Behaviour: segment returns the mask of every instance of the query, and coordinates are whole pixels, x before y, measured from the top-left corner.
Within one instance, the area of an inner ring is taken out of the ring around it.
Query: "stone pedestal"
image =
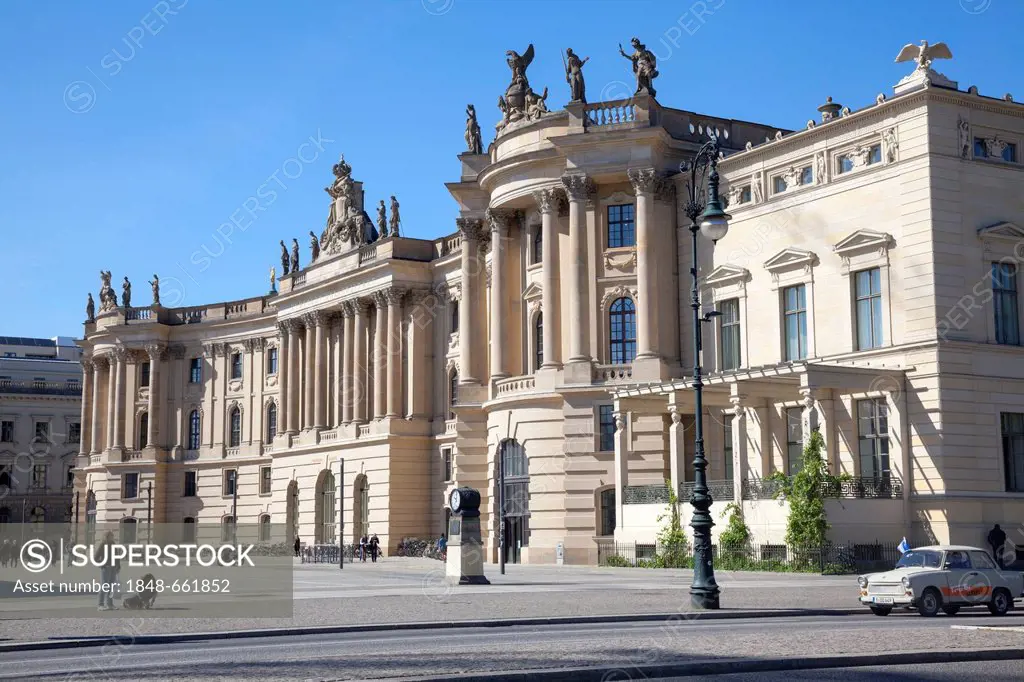
[[[485,577],[483,567],[484,550],[481,536],[479,516],[456,516],[451,519],[449,527],[449,538],[447,547],[446,580],[452,584],[490,584],[489,580]]]

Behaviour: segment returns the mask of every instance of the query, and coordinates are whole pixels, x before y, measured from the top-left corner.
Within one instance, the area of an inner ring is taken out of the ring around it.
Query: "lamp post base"
[[[707,591],[699,591],[691,590],[690,594],[691,598],[691,604],[694,608],[704,610],[716,610],[720,608],[719,590]]]

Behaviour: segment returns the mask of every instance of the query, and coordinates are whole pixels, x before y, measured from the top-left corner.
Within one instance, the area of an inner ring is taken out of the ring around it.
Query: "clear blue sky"
[[[5,253],[0,335],[81,335],[86,292],[98,293],[100,268],[133,279],[135,305],[148,304],[150,275],[162,275],[165,305],[195,305],[265,293],[269,266],[278,264],[278,240],[299,237],[307,260],[307,231],[321,231],[326,217],[331,164],[344,152],[371,205],[393,193],[400,199],[406,235],[431,238],[453,231],[456,205],[442,184],[458,178],[466,102],[476,104],[487,145],[498,117],[497,100],[510,80],[503,52],[535,44],[536,58],[528,73],[535,90],[550,87],[549,107],[560,108],[568,98],[559,50],[568,46],[591,59],[585,70],[590,101],[620,96],[632,75],[616,48],[636,34],[659,56],[658,100],[665,105],[788,127],[801,127],[827,95],[855,109],[870,103],[911,69],[892,60],[904,43],[947,41],[956,58],[935,65],[964,88],[975,83],[985,95],[1024,94],[1015,32],[1024,24],[1024,3],[1014,0],[877,0],[853,2],[726,0],[656,2],[429,0],[264,2],[177,0],[109,3],[8,0],[0,5],[0,150],[0,232]],[[253,222],[242,207],[263,186],[263,210]],[[235,228],[229,243],[215,231],[234,215],[246,229]],[[323,151],[302,143],[321,136]],[[698,19],[701,6],[718,9]]]

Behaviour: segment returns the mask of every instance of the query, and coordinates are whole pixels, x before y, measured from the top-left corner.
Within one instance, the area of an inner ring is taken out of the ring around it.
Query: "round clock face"
[[[455,488],[452,492],[450,496],[450,506],[453,511],[458,511],[460,504],[461,500],[461,496],[459,490]]]

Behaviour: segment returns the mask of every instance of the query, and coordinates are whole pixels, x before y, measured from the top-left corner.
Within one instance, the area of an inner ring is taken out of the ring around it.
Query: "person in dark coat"
[[[364,563],[366,559],[366,555],[368,548],[369,540],[367,536],[363,535],[360,539],[360,560]]]
[[[370,550],[371,559],[373,563],[376,563],[379,550],[379,539],[375,533],[370,540],[369,546]]]
[[[1000,569],[1004,568],[1003,554],[1003,550],[1006,540],[1006,533],[1000,528],[999,524],[995,524],[993,529],[989,533],[987,539],[990,546],[991,546],[993,555]]]
[[[296,536],[294,544],[294,553],[295,557],[300,557],[300,551],[301,547],[300,538]]]

